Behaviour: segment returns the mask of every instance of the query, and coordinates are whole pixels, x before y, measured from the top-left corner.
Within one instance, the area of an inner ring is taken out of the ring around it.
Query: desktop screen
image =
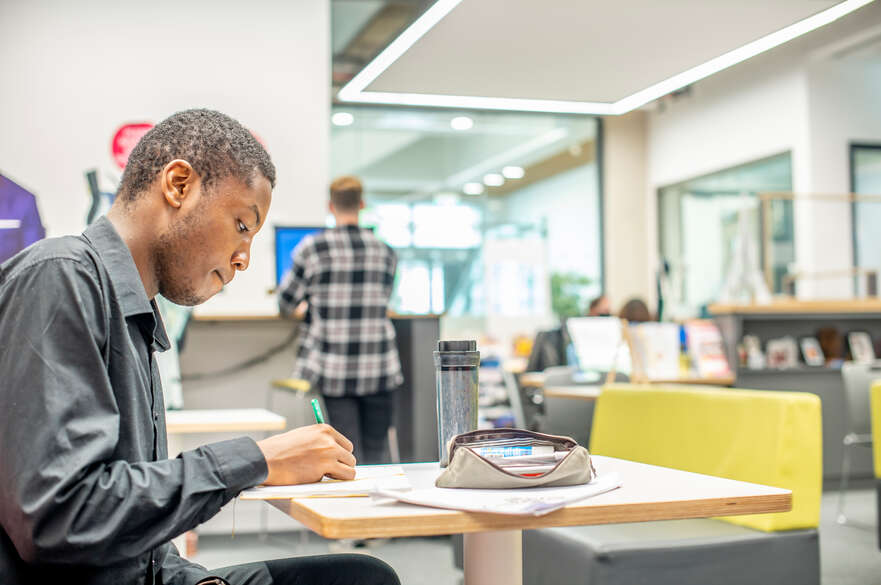
[[[323,230],[325,228],[313,226],[275,226],[275,254],[276,284],[280,285],[286,273],[290,270],[292,263],[292,253],[295,248],[306,236]]]

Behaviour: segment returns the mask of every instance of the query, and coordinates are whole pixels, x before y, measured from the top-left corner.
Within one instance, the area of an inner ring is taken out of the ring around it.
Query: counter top
[[[881,313],[881,298],[863,298],[849,300],[812,300],[808,301],[788,300],[778,300],[766,305],[751,304],[747,305],[725,304],[713,304],[707,308],[712,315],[738,314],[800,314],[847,313]]]

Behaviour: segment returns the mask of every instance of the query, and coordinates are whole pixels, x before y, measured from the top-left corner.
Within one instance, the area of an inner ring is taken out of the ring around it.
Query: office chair
[[[850,477],[852,450],[853,446],[872,447],[871,419],[870,414],[870,389],[872,382],[881,378],[881,360],[870,364],[864,364],[849,362],[845,363],[842,368],[842,376],[844,384],[846,412],[846,433],[842,439],[843,449],[843,454],[836,519],[839,524],[846,524],[848,520],[845,511],[845,499]]]
[[[309,420],[308,413],[311,413],[311,409],[307,408],[306,397],[311,389],[311,385],[309,381],[297,378],[286,378],[273,380],[267,393],[266,406],[266,410],[273,411],[274,396],[275,390],[281,390],[291,395],[296,396],[300,405],[298,408],[298,419],[302,416],[303,424],[309,424]]]

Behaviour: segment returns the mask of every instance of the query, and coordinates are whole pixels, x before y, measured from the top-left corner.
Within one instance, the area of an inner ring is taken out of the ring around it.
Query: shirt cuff
[[[254,440],[248,437],[242,437],[210,444],[205,446],[217,462],[219,471],[227,487],[227,496],[234,497],[243,490],[257,485],[265,481],[268,475],[268,467],[264,456]]]

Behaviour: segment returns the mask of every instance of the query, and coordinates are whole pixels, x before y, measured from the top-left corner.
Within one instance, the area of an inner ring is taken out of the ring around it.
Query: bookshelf
[[[881,339],[881,300],[874,298],[849,300],[817,300],[813,301],[779,300],[767,305],[712,305],[708,308],[721,329],[730,364],[738,364],[736,347],[745,335],[756,335],[764,346],[767,340],[788,335],[798,338],[810,336],[814,338],[819,327],[835,327],[843,336],[852,331],[867,331],[875,341]],[[802,391],[814,393],[821,398],[823,412],[823,475],[827,482],[837,481],[841,473],[842,439],[846,431],[846,410],[841,370],[834,367],[813,367],[802,364],[798,367],[786,369],[750,369],[743,367],[736,368],[736,387],[757,389]],[[852,478],[873,478],[871,450],[853,451]]]

